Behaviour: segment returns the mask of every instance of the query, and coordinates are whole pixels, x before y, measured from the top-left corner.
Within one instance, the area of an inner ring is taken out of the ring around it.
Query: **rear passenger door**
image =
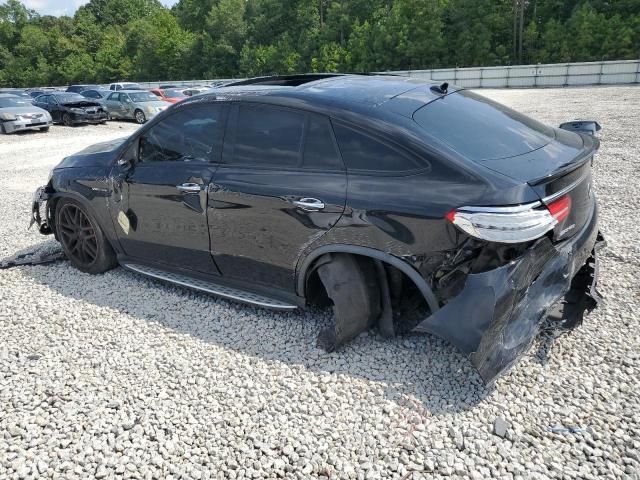
[[[208,220],[213,256],[223,276],[287,291],[295,291],[294,279],[296,262],[303,248],[324,234],[339,220],[345,208],[347,181],[346,174],[328,118],[296,110],[258,104],[242,103],[232,106],[229,118],[222,161],[209,188]]]
[[[119,118],[123,116],[122,104],[121,106],[120,98],[121,94],[117,93],[112,93],[107,99],[106,104],[109,115]]]

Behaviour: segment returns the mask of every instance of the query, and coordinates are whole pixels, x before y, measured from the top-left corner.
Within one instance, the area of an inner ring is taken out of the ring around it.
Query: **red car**
[[[180,90],[176,89],[152,89],[151,92],[157,96],[162,100],[172,103],[176,103],[188,97]]]

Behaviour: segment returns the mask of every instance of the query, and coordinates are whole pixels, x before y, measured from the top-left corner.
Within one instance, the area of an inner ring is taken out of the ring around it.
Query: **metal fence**
[[[469,88],[500,88],[553,87],[591,85],[607,85],[640,83],[640,60],[627,60],[625,61],[612,61],[508,66],[492,67],[453,68],[443,69],[379,72],[413,77],[427,80],[447,82]]]
[[[640,60],[630,60],[553,64],[486,67],[452,68],[443,69],[388,71],[374,73],[400,75],[438,82],[447,82],[467,88],[499,88],[556,87],[590,85],[640,84]],[[179,87],[187,87],[197,85],[210,85],[215,82],[235,80],[241,80],[237,79],[223,79],[139,82],[142,87],[150,89],[165,85],[175,85]]]

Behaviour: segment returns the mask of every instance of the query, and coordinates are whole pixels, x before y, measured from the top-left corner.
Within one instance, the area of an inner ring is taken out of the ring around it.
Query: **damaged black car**
[[[108,118],[108,113],[102,104],[96,101],[88,99],[77,93],[72,93],[60,92],[58,93],[47,93],[36,97],[33,104],[50,112],[54,123],[61,123],[67,126],[71,126],[82,123],[105,124]]]
[[[119,265],[142,275],[267,308],[290,310],[311,305],[334,305],[334,325],[320,333],[317,343],[329,352],[336,349],[372,326],[388,337],[405,331],[427,332],[442,337],[466,353],[484,381],[492,382],[527,351],[544,321],[568,329],[578,324],[597,303],[598,248],[603,245],[592,181],[592,165],[599,142],[593,134],[601,127],[594,121],[573,122],[552,128],[472,92],[445,84],[438,85],[398,77],[325,74],[257,78],[187,99],[166,109],[128,138],[92,146],[65,159],[54,169],[48,183],[37,191],[31,218],[43,234],[54,234],[68,258],[80,271],[97,274]]]

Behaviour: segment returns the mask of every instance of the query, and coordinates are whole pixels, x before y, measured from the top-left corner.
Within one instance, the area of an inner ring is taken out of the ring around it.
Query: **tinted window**
[[[135,102],[140,103],[145,102],[156,101],[158,100],[157,96],[149,92],[142,92],[138,93],[129,93],[128,96]]]
[[[95,91],[93,90],[83,91],[82,94],[83,96],[91,98],[100,98],[99,94]]]
[[[240,105],[238,112],[234,151],[234,163],[241,164],[272,166],[298,166],[300,159],[300,151],[305,118],[303,114],[291,111],[267,107],[248,106]]]
[[[334,130],[342,156],[348,170],[376,171],[381,172],[399,172],[415,170],[425,166],[392,146],[368,135],[342,125],[335,123]]]
[[[344,169],[341,159],[337,151],[334,140],[330,122],[325,118],[312,116],[309,120],[308,128],[305,139],[305,144],[303,166],[307,168],[340,169]]]
[[[59,102],[64,103],[76,102],[80,102],[85,100],[86,99],[79,94],[75,93],[62,93],[64,94],[59,94],[56,96]]]
[[[108,98],[108,100],[113,101],[118,101],[119,99],[119,95],[121,94],[116,93],[112,93]]]
[[[552,129],[528,117],[479,95],[468,91],[461,91],[454,94],[448,95],[426,105],[414,113],[414,120],[431,135],[448,145],[471,160],[485,160],[512,157],[540,148],[550,142],[555,137]]]
[[[207,162],[218,159],[221,148],[222,138],[223,109],[222,105],[211,105],[182,109],[153,126],[140,139],[140,161],[145,162],[178,161],[190,161]]]

